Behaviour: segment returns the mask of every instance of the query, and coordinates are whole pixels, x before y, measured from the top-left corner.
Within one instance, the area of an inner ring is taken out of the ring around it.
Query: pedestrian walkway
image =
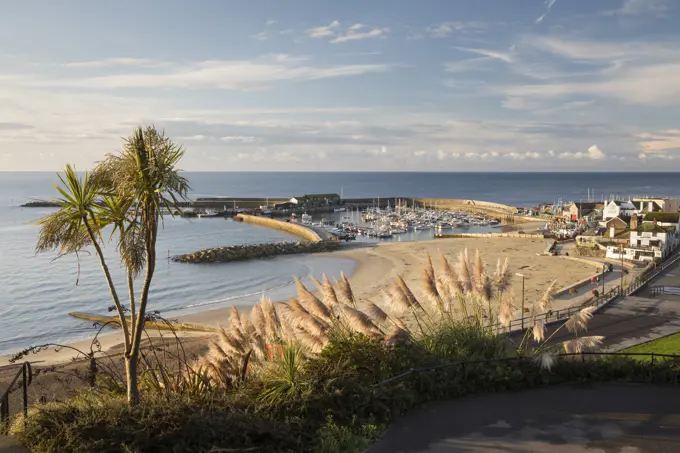
[[[11,437],[1,436],[0,434],[0,453],[29,453],[29,451],[15,440],[15,439]]]
[[[641,385],[605,385],[592,388],[553,387],[549,388],[461,398],[429,404],[404,416],[389,429],[383,438],[370,449],[369,453],[591,453],[674,453],[680,451],[680,387],[660,387]]]

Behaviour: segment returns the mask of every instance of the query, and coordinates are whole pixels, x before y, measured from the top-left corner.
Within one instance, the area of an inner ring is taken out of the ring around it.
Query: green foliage
[[[486,329],[480,329],[474,326],[458,325],[454,327],[444,324],[422,336],[419,341],[427,351],[443,360],[461,361],[466,360],[481,360],[508,356],[507,339],[505,335],[491,333]]]
[[[265,364],[262,371],[258,377],[263,387],[257,398],[258,401],[268,404],[283,404],[297,401],[305,397],[310,390],[310,385],[309,380],[305,374],[304,365],[304,355],[301,347],[296,344],[287,344],[282,346],[282,352],[271,361]]]
[[[360,427],[356,427],[355,424],[348,426],[339,426],[334,422],[332,417],[329,417],[326,425],[318,431],[319,448],[318,453],[359,453],[365,451],[376,437],[379,430],[377,426],[370,424],[364,424]]]
[[[20,432],[21,439],[35,452],[73,453],[156,452],[207,452],[214,448],[241,450],[257,447],[257,452],[300,452],[299,440],[310,436],[305,434],[302,424],[295,420],[277,421],[262,413],[241,409],[237,397],[213,393],[192,398],[180,397],[165,399],[147,399],[141,406],[129,407],[123,397],[110,397],[94,393],[85,393],[62,403],[53,403],[42,407],[31,415],[25,429]]]
[[[302,361],[299,348],[290,347],[262,373],[256,373],[244,385],[227,392],[214,387],[192,393],[145,393],[143,403],[137,407],[128,407],[122,394],[87,392],[74,399],[35,408],[31,412],[26,429],[17,428],[23,441],[37,452],[162,452],[207,452],[215,447],[236,450],[256,447],[258,452],[343,453],[363,451],[377,435],[380,427],[386,426],[400,414],[431,400],[571,383],[592,383],[618,381],[677,385],[680,381],[680,363],[668,361],[652,365],[621,357],[580,356],[557,358],[550,370],[543,369],[534,358],[521,357],[501,359],[492,337],[481,337],[465,330],[458,332],[443,332],[430,338],[428,348],[417,342],[402,342],[390,347],[380,340],[357,334],[334,338],[319,356]]]
[[[626,349],[622,352],[639,353],[653,353],[657,354],[680,355],[680,334],[674,334],[669,336],[664,337]],[[647,362],[652,360],[651,356],[640,356],[635,359]],[[659,360],[665,360],[661,357],[654,357],[655,362]]]

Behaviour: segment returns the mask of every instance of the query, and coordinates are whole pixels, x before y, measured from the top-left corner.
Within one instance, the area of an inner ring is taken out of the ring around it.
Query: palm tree
[[[97,165],[92,174],[86,173],[83,179],[79,179],[73,167],[67,166],[63,176],[59,176],[63,186],[56,188],[63,197],[57,200],[60,210],[38,221],[41,227],[36,251],[59,249],[59,254],[76,253],[88,245],[94,246],[106,278],[124,335],[128,403],[133,405],[138,403],[137,367],[141,337],[144,326],[151,282],[155,271],[156,245],[159,224],[162,220],[164,208],[172,213],[178,202],[186,197],[190,185],[176,167],[185,150],[152,126],[144,129],[140,127],[125,141],[121,153],[109,155]],[[100,244],[105,242],[101,230],[109,224],[113,229],[108,242],[117,235],[119,252],[126,271],[130,306],[125,307],[120,301]],[[138,301],[135,296],[134,278],[143,272],[144,276]],[[129,318],[124,314],[130,312]]]

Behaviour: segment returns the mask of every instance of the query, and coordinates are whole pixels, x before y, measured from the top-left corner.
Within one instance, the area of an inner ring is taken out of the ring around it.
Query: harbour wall
[[[453,233],[451,234],[435,234],[435,239],[463,238],[513,238],[536,239],[546,239],[542,234],[530,234],[508,233]]]
[[[428,198],[415,198],[414,200],[422,205],[431,207],[435,206],[441,209],[456,210],[465,210],[490,214],[496,214],[511,215],[517,213],[517,208],[512,206],[480,200],[462,199]]]
[[[243,214],[239,214],[234,217],[234,220],[240,221],[266,227],[282,230],[288,232],[311,242],[322,242],[323,238],[316,232],[311,229],[296,223],[286,222],[266,217]]]
[[[339,242],[335,241],[319,241],[315,242],[303,241],[298,242],[289,242],[267,243],[251,245],[240,245],[221,247],[206,249],[189,254],[181,255],[173,257],[172,260],[176,262],[189,263],[201,263],[224,262],[238,261],[282,255],[326,252],[337,250],[340,246]]]

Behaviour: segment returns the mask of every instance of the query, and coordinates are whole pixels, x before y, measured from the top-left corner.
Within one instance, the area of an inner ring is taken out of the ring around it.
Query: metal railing
[[[10,416],[9,405],[9,395],[19,387],[14,388],[20,376],[22,377],[21,387],[23,391],[23,413],[25,418],[27,416],[28,408],[28,387],[32,382],[32,368],[30,362],[24,362],[7,388],[0,399],[0,434],[4,433],[7,429]]]
[[[534,362],[540,366],[540,362],[538,362],[538,356],[526,356],[518,355],[493,359],[489,359],[470,361],[460,361],[426,367],[416,368],[411,369],[400,374],[384,380],[374,385],[376,387],[395,381],[420,372],[433,371],[455,367],[459,367],[462,373],[468,366],[498,363],[507,364],[513,362]],[[601,352],[582,352],[578,353],[566,353],[552,354],[552,358],[571,357],[580,356],[583,362],[587,356],[594,356],[598,357],[605,356],[638,357],[650,357],[652,366],[655,364],[655,359],[671,359],[674,361],[680,361],[680,355],[651,353]]]
[[[525,316],[513,320],[508,327],[498,324],[492,327],[500,331],[507,329],[511,333],[515,333],[520,332],[527,328],[532,328],[535,321],[541,321],[547,324],[565,320],[587,307],[594,306],[598,308],[607,304],[620,296],[626,297],[633,294],[642,288],[666,269],[680,260],[680,251],[664,261],[642,278],[638,278],[621,291],[621,287],[617,286],[611,289],[606,293],[575,306],[541,313],[534,316]]]

